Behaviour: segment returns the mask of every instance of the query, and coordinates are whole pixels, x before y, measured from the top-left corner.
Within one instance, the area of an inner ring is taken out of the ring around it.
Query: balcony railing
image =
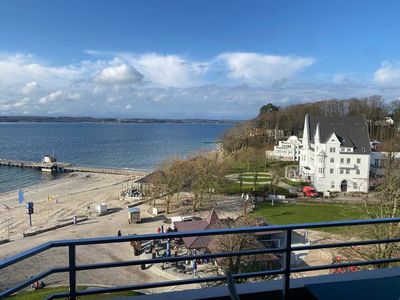
[[[17,263],[52,248],[67,247],[69,262],[68,266],[53,268],[26,279],[14,286],[0,292],[0,298],[8,296],[52,274],[65,272],[69,273],[69,292],[51,295],[48,299],[64,298],[75,299],[79,296],[145,289],[212,282],[227,282],[232,298],[235,299],[235,289],[232,285],[234,280],[273,275],[282,275],[282,299],[287,299],[290,286],[290,277],[292,273],[360,266],[388,263],[400,262],[400,257],[394,257],[376,260],[356,261],[313,266],[293,267],[290,260],[293,252],[297,251],[372,245],[377,244],[400,243],[400,237],[388,239],[351,241],[347,242],[308,245],[302,246],[292,246],[292,231],[300,229],[327,228],[336,227],[400,223],[400,218],[386,219],[356,220],[348,221],[311,223],[288,225],[278,225],[224,229],[218,229],[202,231],[165,233],[115,237],[109,237],[51,241],[14,256],[0,261],[0,270],[12,266]],[[283,265],[280,269],[246,273],[221,275],[199,278],[194,278],[170,281],[155,282],[125,286],[121,286],[106,288],[100,288],[78,291],[77,287],[76,276],[79,271],[131,266],[146,264],[186,261],[186,260],[205,259],[252,255],[266,254],[268,253],[283,253],[284,261]],[[240,251],[171,257],[164,257],[152,259],[141,259],[125,261],[77,265],[76,260],[76,248],[85,245],[119,243],[139,241],[174,239],[195,236],[211,236],[233,234],[266,233],[272,231],[282,231],[287,233],[283,247]]]

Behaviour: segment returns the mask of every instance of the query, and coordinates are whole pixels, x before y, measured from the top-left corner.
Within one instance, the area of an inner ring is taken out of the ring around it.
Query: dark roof
[[[175,222],[175,225],[178,232],[187,231],[198,231],[210,229],[218,228],[222,227],[220,220],[214,208],[208,216],[205,220],[197,220],[181,222]],[[193,237],[187,237],[183,238],[183,240],[187,249],[196,249],[207,248],[214,237],[212,236],[195,236]]]
[[[334,117],[309,116],[309,138],[313,143],[317,125],[319,123],[320,137],[320,142],[323,143],[327,142],[332,133],[335,133],[341,143],[341,146],[355,148],[353,153],[360,154],[370,154],[370,142],[368,128],[365,116],[356,116]]]

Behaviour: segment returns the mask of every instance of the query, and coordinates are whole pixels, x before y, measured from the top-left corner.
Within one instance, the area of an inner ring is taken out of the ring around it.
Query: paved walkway
[[[162,224],[162,220],[146,215],[142,216],[143,224],[128,224],[128,212],[124,209],[118,212],[89,220],[77,225],[73,225],[35,236],[21,239],[0,246],[0,259],[17,254],[51,240],[95,237],[106,236],[116,236],[120,229],[123,235],[132,234],[155,233],[157,228]],[[78,284],[97,285],[129,285],[137,283],[155,282],[159,281],[170,280],[170,276],[165,276],[159,272],[155,273],[150,270],[140,270],[140,266],[130,266],[132,267],[113,268],[78,272],[77,280]],[[30,276],[54,267],[67,265],[67,251],[63,248],[55,248],[1,270],[0,275],[0,289],[4,289]],[[136,259],[129,243],[119,243],[117,244],[105,244],[85,246],[77,246],[77,264],[130,260]],[[44,280],[49,285],[62,285],[68,283],[68,274],[56,274]],[[145,207],[141,206],[144,212]]]

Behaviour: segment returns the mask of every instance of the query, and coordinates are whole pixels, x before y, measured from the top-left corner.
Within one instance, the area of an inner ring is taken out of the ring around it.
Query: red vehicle
[[[308,186],[304,186],[302,191],[303,191],[305,197],[312,197],[310,198],[318,197],[318,194],[314,187]]]

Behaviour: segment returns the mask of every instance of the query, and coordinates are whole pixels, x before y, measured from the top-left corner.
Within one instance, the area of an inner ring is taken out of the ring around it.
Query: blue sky
[[[400,41],[398,19],[399,1],[294,1],[157,1],[153,0],[141,1],[40,1],[2,0],[0,4],[0,114],[119,116],[123,117],[226,118],[248,118],[256,115],[261,105],[270,102],[282,106],[294,103],[334,98],[360,97],[379,94],[389,101],[400,97]]]

